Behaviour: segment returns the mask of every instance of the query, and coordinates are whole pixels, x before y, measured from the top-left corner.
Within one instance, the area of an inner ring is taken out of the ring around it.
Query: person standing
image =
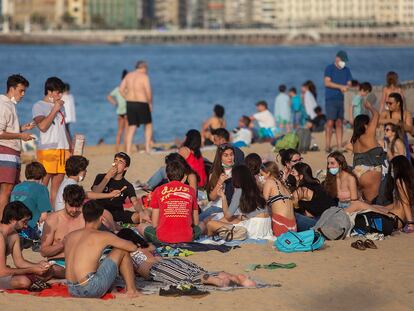
[[[70,125],[76,122],[76,116],[75,101],[74,97],[70,92],[70,84],[66,83],[65,82],[65,87],[64,92],[62,96],[62,101],[64,102],[65,116],[66,129],[69,135],[70,139],[72,139],[72,136],[70,130]]]
[[[290,97],[286,93],[286,85],[280,85],[278,89],[279,89],[279,93],[275,99],[274,110],[274,114],[276,122],[276,125],[280,133],[286,133],[290,132],[290,127],[292,119],[291,114],[291,108]]]
[[[328,65],[325,69],[324,76],[326,112],[328,121],[327,122],[325,134],[326,142],[326,146],[325,151],[329,153],[331,152],[331,142],[333,127],[335,123],[335,130],[338,150],[340,149],[342,144],[343,135],[342,122],[344,118],[344,94],[351,85],[352,75],[350,69],[345,65],[348,60],[347,52],[341,50],[336,54],[335,63]]]
[[[107,100],[113,105],[117,107],[116,111],[118,118],[118,127],[116,139],[116,145],[115,149],[117,154],[120,150],[120,146],[122,137],[124,134],[124,144],[125,142],[125,136],[128,129],[127,111],[125,98],[121,95],[119,90],[119,86],[112,90],[110,94],[107,96]],[[127,70],[123,70],[122,75],[121,81],[124,79],[128,72]]]
[[[28,141],[33,139],[30,133],[24,133],[24,131],[31,130],[35,125],[31,123],[20,126],[16,110],[16,104],[24,97],[26,88],[29,88],[29,83],[22,75],[10,75],[7,80],[7,90],[5,95],[0,95],[0,219],[4,208],[8,202],[14,185],[18,183],[20,174],[20,162],[21,140]]]
[[[134,136],[137,128],[143,123],[145,127],[145,150],[147,153],[151,150],[153,126],[152,125],[152,94],[150,80],[147,73],[148,69],[147,63],[143,61],[138,61],[136,65],[136,70],[127,74],[121,83],[119,88],[121,95],[127,100],[127,108],[128,130],[126,134],[125,141],[126,153],[130,155]]]
[[[65,124],[64,103],[62,100],[62,96],[65,86],[61,79],[55,77],[51,77],[46,80],[43,99],[34,104],[32,111],[33,119],[40,131],[40,140],[37,153],[37,160],[45,167],[47,174],[43,181],[44,185],[48,186],[50,180],[51,182],[50,196],[51,202],[55,202],[56,194],[63,180],[65,173],[65,167],[66,159],[69,158],[70,140]]]

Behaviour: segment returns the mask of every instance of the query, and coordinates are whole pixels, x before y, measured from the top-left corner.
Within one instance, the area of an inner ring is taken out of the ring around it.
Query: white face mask
[[[266,183],[265,182],[265,177],[261,175],[259,175],[258,178],[258,182],[262,184]]]
[[[80,182],[84,180],[84,176],[80,175],[78,177],[78,182]]]
[[[345,67],[346,63],[345,62],[341,60],[341,61],[338,62],[338,66],[341,70],[342,69]]]

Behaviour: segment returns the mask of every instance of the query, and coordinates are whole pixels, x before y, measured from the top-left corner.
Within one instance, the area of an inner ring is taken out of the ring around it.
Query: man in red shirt
[[[150,242],[158,243],[162,242],[167,243],[191,242],[199,237],[201,233],[201,229],[198,225],[199,221],[198,214],[197,197],[194,189],[183,183],[186,178],[185,173],[185,169],[181,163],[177,162],[171,162],[166,166],[166,171],[169,182],[157,188],[152,194],[150,206],[152,209],[152,226],[148,224],[140,224],[138,228],[140,233]]]

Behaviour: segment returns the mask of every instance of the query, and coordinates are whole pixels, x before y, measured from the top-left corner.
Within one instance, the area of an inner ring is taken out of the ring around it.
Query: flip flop
[[[294,263],[289,263],[285,264],[281,263],[273,262],[271,264],[267,264],[263,265],[259,264],[252,264],[247,266],[245,270],[247,272],[251,271],[255,271],[256,269],[260,269],[273,270],[281,268],[282,269],[291,269],[296,267],[297,265]]]
[[[170,297],[189,296],[193,298],[201,298],[206,296],[209,295],[209,291],[202,291],[200,290],[196,287],[192,285],[177,285],[179,286],[170,285],[169,288],[165,289],[166,288],[160,288],[159,293],[160,296]]]
[[[365,246],[363,241],[362,240],[358,240],[356,241],[352,243],[351,242],[351,247],[352,247],[359,250],[365,250],[366,248],[366,246]]]
[[[378,248],[372,240],[368,239],[363,242],[363,243],[366,248],[372,249],[376,249]]]

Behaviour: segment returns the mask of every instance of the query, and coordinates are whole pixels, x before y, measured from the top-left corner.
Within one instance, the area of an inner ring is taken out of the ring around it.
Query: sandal
[[[366,248],[372,249],[376,249],[378,248],[372,240],[368,239],[363,242],[363,243]]]
[[[50,285],[36,276],[34,275],[27,275],[31,282],[32,280],[32,285],[30,286],[29,291],[34,292],[40,292],[44,290],[45,289],[50,289],[51,287],[51,285]]]
[[[219,240],[223,240],[227,242],[235,241],[244,240],[247,238],[247,232],[246,228],[240,226],[226,225],[225,225],[216,230],[213,235],[213,240],[217,241]]]
[[[351,247],[352,247],[359,250],[365,250],[366,248],[366,246],[365,246],[363,241],[362,240],[358,240],[356,241],[352,243],[351,242]]]
[[[188,285],[184,284],[186,285],[179,285],[177,286],[171,285],[167,288],[160,288],[159,293],[160,296],[173,297],[185,296],[189,296],[193,298],[201,298],[206,296],[209,295],[209,292],[200,290],[196,287],[192,285]]]

